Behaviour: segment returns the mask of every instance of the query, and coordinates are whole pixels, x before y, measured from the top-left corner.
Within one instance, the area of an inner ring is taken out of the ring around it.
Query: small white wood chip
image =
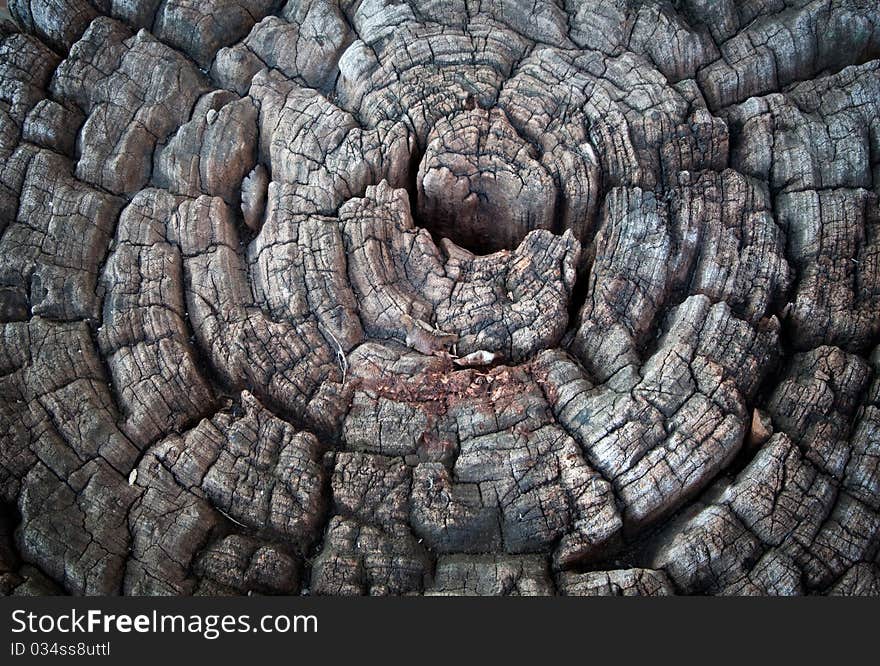
[[[484,350],[478,350],[462,357],[453,359],[453,363],[462,367],[483,366],[488,365],[495,361],[496,357],[495,353]]]

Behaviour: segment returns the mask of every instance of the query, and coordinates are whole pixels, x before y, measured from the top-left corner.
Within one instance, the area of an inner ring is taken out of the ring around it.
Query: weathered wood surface
[[[6,594],[200,594],[261,592],[291,594],[879,594],[880,575],[880,8],[874,0],[597,0],[592,2],[431,0],[9,0],[17,24],[0,27],[0,591]]]

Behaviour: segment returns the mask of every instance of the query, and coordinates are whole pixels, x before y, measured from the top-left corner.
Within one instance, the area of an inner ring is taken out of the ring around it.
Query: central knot
[[[528,232],[537,229],[553,230],[557,196],[557,189],[553,178],[538,157],[538,151],[518,134],[503,111],[498,109],[486,110],[477,108],[463,111],[439,121],[428,136],[428,144],[419,168],[417,212],[421,223],[436,236],[446,238],[480,255],[517,247]]]

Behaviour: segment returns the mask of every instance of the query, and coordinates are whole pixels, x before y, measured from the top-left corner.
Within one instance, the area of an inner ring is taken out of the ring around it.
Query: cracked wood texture
[[[408,0],[11,0],[0,28],[0,590],[5,594],[789,595],[880,595],[880,8],[874,0]]]

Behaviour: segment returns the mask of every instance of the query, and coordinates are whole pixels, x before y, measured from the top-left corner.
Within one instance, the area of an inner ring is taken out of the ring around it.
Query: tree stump
[[[880,594],[880,6],[853,0],[599,0],[595,2],[374,0],[11,0],[0,38],[0,585],[2,593],[173,594]]]

